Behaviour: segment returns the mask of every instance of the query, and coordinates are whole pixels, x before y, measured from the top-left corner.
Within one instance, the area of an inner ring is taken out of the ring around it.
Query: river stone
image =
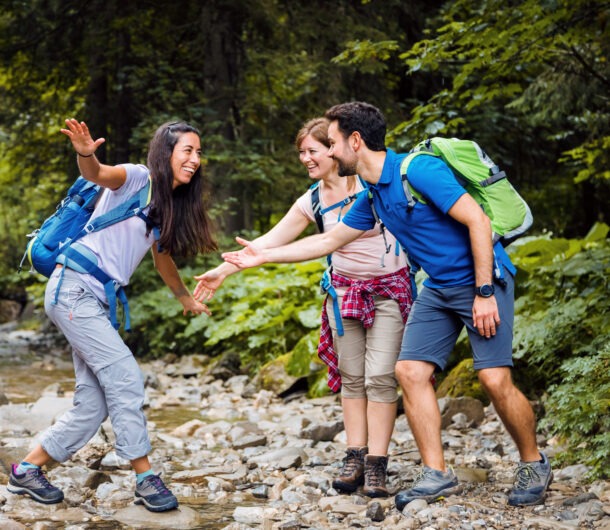
[[[562,504],[565,506],[573,506],[592,500],[598,500],[598,496],[592,492],[588,492],[577,496],[569,498],[564,500]]]
[[[553,470],[554,479],[558,481],[582,480],[589,471],[589,467],[583,464],[576,464],[557,470]]]
[[[454,468],[455,473],[460,482],[486,483],[488,479],[488,472],[486,469],[476,468]]]
[[[193,419],[175,428],[170,434],[175,437],[184,438],[192,436],[198,429],[206,424],[202,421],[197,419]]]
[[[315,442],[326,441],[333,441],[336,435],[344,430],[344,424],[342,420],[338,420],[322,423],[312,424],[302,430],[301,435],[304,438],[311,439]]]
[[[294,447],[287,447],[270,451],[258,456],[254,456],[248,460],[259,465],[280,469],[287,469],[293,467],[299,467],[304,460],[308,457],[303,449]]]
[[[280,523],[276,528],[278,529],[276,530],[300,530],[302,527],[298,520],[293,519],[293,520],[288,521]]]
[[[107,453],[102,459],[100,464],[102,468],[109,469],[121,469],[128,470],[132,469],[130,461],[125,459],[118,456],[114,450]]]
[[[92,518],[91,514],[79,508],[71,507],[72,508],[60,509],[51,514],[49,518],[54,521],[61,521],[67,523],[81,523],[90,521]]]
[[[21,304],[17,302],[12,300],[2,299],[0,302],[0,323],[5,323],[15,321],[18,317],[21,312],[22,308]]]
[[[12,519],[8,518],[3,515],[0,515],[0,527],[3,530],[28,530],[28,527]]]
[[[180,530],[188,528],[196,528],[200,524],[201,519],[198,513],[189,507],[181,506],[177,509],[159,513],[150,512],[142,506],[132,505],[115,512],[114,519],[134,529],[143,530]]]
[[[269,496],[269,486],[263,484],[252,489],[252,494],[255,498],[264,499],[268,498]]]
[[[450,398],[446,397],[438,399],[438,403],[441,414],[441,428],[445,429],[451,425],[453,416],[459,413],[463,413],[467,417],[469,422],[473,425],[477,425],[481,423],[485,417],[485,413],[483,403],[477,399],[469,397]]]
[[[264,519],[272,519],[277,515],[278,511],[274,508],[270,508],[251,506],[237,506],[233,513],[233,517],[236,522],[244,524],[262,524]]]
[[[44,430],[53,424],[58,417],[73,406],[72,397],[56,397],[46,396],[41,398],[32,405],[16,404],[5,405],[0,407],[0,424],[4,426],[2,430],[6,432],[4,428],[12,426],[18,426],[21,431],[26,430],[32,433],[37,433]]]
[[[385,518],[384,510],[379,502],[372,502],[368,507],[366,512],[366,516],[372,520],[376,522],[382,522]]]

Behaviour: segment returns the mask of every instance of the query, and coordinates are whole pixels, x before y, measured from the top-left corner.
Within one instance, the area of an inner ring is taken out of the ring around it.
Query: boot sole
[[[353,485],[355,484],[350,484],[342,483],[334,481],[332,485],[333,488],[340,492],[349,493],[353,493],[357,490],[359,486],[363,485],[363,481],[360,483]]]
[[[396,502],[396,508],[400,511],[402,511],[406,505],[413,501],[418,499],[422,499],[429,503],[435,502],[443,499],[452,495],[457,495],[463,491],[463,486],[460,484],[456,485],[456,486],[442,490],[434,494],[428,495],[414,495],[407,500],[401,500]],[[399,508],[399,504],[401,505]]]
[[[366,496],[367,496],[371,498],[384,498],[389,496],[390,495],[388,491],[368,490],[364,487],[362,493]]]
[[[148,510],[152,512],[163,512],[175,509],[177,509],[179,504],[178,504],[177,500],[173,500],[164,505],[158,506],[160,505],[154,505],[147,502],[141,497],[135,500],[135,504],[139,505],[143,505]]]

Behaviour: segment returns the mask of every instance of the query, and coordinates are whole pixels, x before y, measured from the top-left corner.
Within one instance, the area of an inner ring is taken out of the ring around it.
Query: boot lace
[[[386,467],[383,461],[379,460],[370,464],[370,470],[366,477],[369,485],[375,487],[380,486],[384,486],[385,482]]]
[[[48,480],[46,476],[46,473],[41,469],[36,469],[34,473],[34,478],[36,482],[36,485],[42,488],[54,488]]]
[[[148,483],[160,494],[165,495],[170,493],[169,491],[162,480],[158,475],[153,475],[148,479]]]
[[[358,451],[352,450],[348,450],[347,454],[343,459],[343,464],[341,474],[341,476],[350,476],[356,472],[362,460]]]
[[[526,489],[533,483],[540,481],[540,476],[538,472],[529,464],[521,464],[518,468],[516,474],[514,485],[516,489],[522,490]]]

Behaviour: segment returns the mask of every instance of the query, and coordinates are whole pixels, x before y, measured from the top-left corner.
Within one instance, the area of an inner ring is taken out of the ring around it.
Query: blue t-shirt
[[[474,266],[469,235],[467,227],[446,214],[449,210],[466,191],[457,181],[450,169],[441,159],[431,156],[418,156],[411,161],[408,171],[409,182],[424,198],[427,204],[418,201],[412,211],[407,211],[407,201],[400,175],[400,166],[406,154],[398,154],[388,149],[381,176],[377,185],[370,185],[373,195],[373,201],[379,217],[408,253],[410,261],[421,267],[428,275],[424,285],[437,288],[475,284]],[[360,230],[368,230],[374,226],[375,221],[367,196],[362,194],[342,220],[347,226]],[[501,244],[497,243],[494,248],[496,259],[514,274],[515,270]]]

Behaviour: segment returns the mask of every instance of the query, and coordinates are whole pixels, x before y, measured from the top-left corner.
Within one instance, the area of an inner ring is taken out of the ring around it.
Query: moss
[[[489,400],[480,383],[473,367],[473,359],[469,358],[461,361],[452,369],[438,387],[436,393],[438,397],[471,397],[480,400],[485,404],[489,404]]]

